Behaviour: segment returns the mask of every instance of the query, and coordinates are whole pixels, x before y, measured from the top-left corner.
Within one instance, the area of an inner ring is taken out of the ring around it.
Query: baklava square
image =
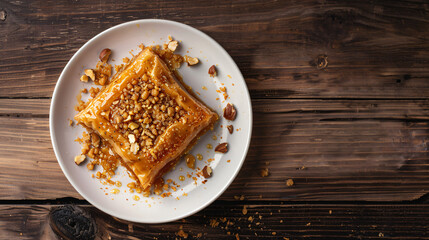
[[[88,106],[74,117],[78,122],[98,134],[110,144],[114,152],[122,158],[122,162],[138,179],[143,189],[148,189],[155,181],[166,173],[179,161],[181,156],[190,150],[201,135],[211,128],[218,119],[218,115],[186,91],[174,74],[157,54],[150,48],[145,48],[124,68],[112,77],[112,82],[94,98],[88,102]]]

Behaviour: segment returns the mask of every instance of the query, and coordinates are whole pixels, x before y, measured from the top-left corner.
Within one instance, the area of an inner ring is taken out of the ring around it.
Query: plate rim
[[[242,167],[247,156],[252,136],[253,120],[253,109],[249,91],[245,80],[239,68],[233,59],[225,49],[220,44],[207,34],[198,29],[183,23],[170,20],[160,19],[140,19],[122,23],[106,29],[93,37],[80,47],[72,56],[63,69],[55,85],[51,100],[49,114],[49,129],[52,146],[58,163],[63,173],[69,182],[80,195],[93,206],[102,211],[110,215],[127,221],[150,224],[167,223],[188,217],[204,209],[220,197],[229,187],[236,178]],[[60,81],[65,78],[65,74],[70,67],[71,69],[71,64],[77,56],[79,56],[84,49],[94,41],[111,31],[129,25],[144,23],[166,23],[178,27],[185,28],[207,39],[212,44],[219,48],[226,57],[232,62],[234,67],[238,70],[239,78],[243,81],[243,85],[249,106],[249,133],[247,137],[246,145],[239,163],[234,173],[220,191],[214,194],[209,201],[207,201],[200,206],[188,212],[165,220],[149,221],[142,220],[120,216],[96,204],[82,191],[81,192],[72,179],[72,177],[67,172],[64,166],[60,160],[60,150],[56,143],[56,137],[55,132],[53,129],[54,124],[53,119],[55,106],[57,101]]]

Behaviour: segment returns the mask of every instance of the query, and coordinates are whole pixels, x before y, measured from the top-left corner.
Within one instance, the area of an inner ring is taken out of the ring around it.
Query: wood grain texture
[[[71,57],[85,42],[105,29],[121,23],[136,19],[159,18],[174,20],[188,24],[205,32],[225,47],[237,63],[243,73],[253,98],[388,98],[425,99],[429,94],[428,78],[429,46],[429,7],[425,1],[357,1],[353,2],[308,0],[302,1],[218,1],[211,7],[204,1],[189,2],[185,1],[129,1],[125,3],[109,0],[99,2],[87,1],[22,1],[2,0],[1,7],[6,13],[6,19],[0,23],[0,97],[50,97],[60,72]],[[318,56],[326,56],[328,66],[322,69],[317,68]]]
[[[187,239],[236,239],[236,234],[242,239],[284,239],[284,237],[292,239],[428,239],[428,223],[429,205],[358,205],[346,204],[340,206],[336,205],[298,204],[294,205],[278,203],[268,204],[237,202],[233,204],[220,201],[217,201],[206,209],[192,216],[182,220],[166,224],[141,224],[133,223],[114,218],[92,207],[82,205],[96,220],[99,231],[96,239],[183,239],[176,235],[180,228],[189,235]],[[18,239],[33,240],[55,239],[47,221],[47,215],[53,206],[49,205],[0,205],[0,235],[6,239]],[[245,204],[248,210],[247,214],[243,215],[242,210]],[[233,224],[226,227],[228,222]],[[250,216],[254,220],[249,220]],[[198,234],[203,235],[198,238]],[[215,221],[218,225],[214,226]]]
[[[429,101],[418,100],[281,100],[260,99],[253,101],[254,113],[254,126],[250,150],[239,176],[220,199],[231,200],[237,195],[245,195],[248,200],[330,201],[356,200],[395,201],[418,199],[429,190],[429,163],[428,154],[429,126],[428,121]],[[49,135],[48,114],[49,99],[28,99],[0,101],[0,134],[4,137],[0,138],[0,181],[8,184],[0,184],[0,199],[52,199],[66,197],[81,198],[68,182],[61,171],[53,153]],[[264,178],[260,176],[260,169],[269,168],[270,176]],[[290,178],[294,179],[295,185],[291,187],[286,187],[285,181]],[[7,107],[11,105],[21,106],[14,109]],[[19,117],[23,114],[27,117]]]

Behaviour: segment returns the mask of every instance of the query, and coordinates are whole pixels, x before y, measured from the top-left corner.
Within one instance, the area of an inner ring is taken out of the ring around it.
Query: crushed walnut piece
[[[294,183],[293,179],[289,179],[286,181],[286,185],[289,187],[293,186],[294,184]]]
[[[114,101],[110,107],[108,115],[109,122],[122,134],[124,138],[129,139],[129,146],[124,146],[129,149],[136,155],[139,151],[148,152],[156,142],[159,136],[163,134],[169,126],[182,120],[180,119],[187,113],[184,109],[178,105],[176,101],[168,96],[161,87],[154,84],[149,75],[144,75],[141,81],[134,80],[124,88],[121,95],[118,100]]]

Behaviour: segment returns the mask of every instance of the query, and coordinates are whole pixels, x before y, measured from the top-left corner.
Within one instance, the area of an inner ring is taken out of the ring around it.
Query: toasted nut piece
[[[107,81],[107,77],[106,76],[102,76],[98,81],[100,85],[104,86],[105,85]]]
[[[132,153],[133,151],[133,154],[137,154],[137,152],[138,152],[140,148],[138,143],[132,143],[130,149]]]
[[[289,187],[293,186],[294,184],[294,183],[293,179],[289,179],[286,181],[286,185]]]
[[[188,64],[190,66],[198,64],[199,62],[198,58],[194,57],[194,58],[187,56],[185,56],[185,60]]]
[[[136,139],[134,135],[133,134],[129,134],[128,137],[130,143],[135,143]]]
[[[126,122],[127,122],[131,120],[132,119],[131,116],[127,115],[129,116],[123,121]]]
[[[265,177],[269,176],[269,169],[267,168],[265,168],[261,170],[260,173],[261,177]]]
[[[128,127],[132,130],[133,130],[139,127],[140,126],[136,123],[134,122],[130,122],[132,123],[129,123]]]
[[[230,134],[233,134],[233,129],[234,131],[233,126],[234,125],[228,125],[227,128]]]
[[[178,45],[178,42],[176,41],[172,41],[168,43],[168,49],[172,51],[173,52],[177,49]]]
[[[82,155],[84,154],[75,156],[74,160],[77,165],[80,165],[84,160],[85,162],[86,156],[87,155]]]
[[[91,136],[91,141],[93,146],[95,147],[99,147],[100,145],[100,138],[96,133],[92,133]]]
[[[99,55],[99,59],[103,62],[107,62],[108,61],[111,54],[111,50],[108,48],[106,48],[102,50]]]
[[[80,79],[80,81],[84,82],[88,82],[88,76],[86,75],[82,75]]]
[[[84,73],[90,78],[91,78],[92,81],[96,80],[95,79],[95,74],[93,70],[91,69],[87,69],[83,71],[85,72]]]
[[[236,116],[236,111],[233,105],[233,104],[228,103],[226,107],[224,109],[224,114],[223,114],[225,119],[230,120],[235,120]]]
[[[206,178],[207,178],[211,177],[212,173],[212,170],[210,166],[205,166],[202,171],[203,176]]]
[[[210,76],[211,77],[215,77],[217,75],[217,71],[215,65],[213,65],[209,68],[208,73]]]
[[[89,170],[93,170],[94,168],[94,164],[93,163],[89,163],[88,165],[87,163],[87,169]]]
[[[228,150],[228,143],[221,143],[215,148],[215,152],[224,153],[226,153]]]
[[[175,113],[175,109],[172,107],[168,107],[167,111],[168,115],[169,116],[173,116]]]

